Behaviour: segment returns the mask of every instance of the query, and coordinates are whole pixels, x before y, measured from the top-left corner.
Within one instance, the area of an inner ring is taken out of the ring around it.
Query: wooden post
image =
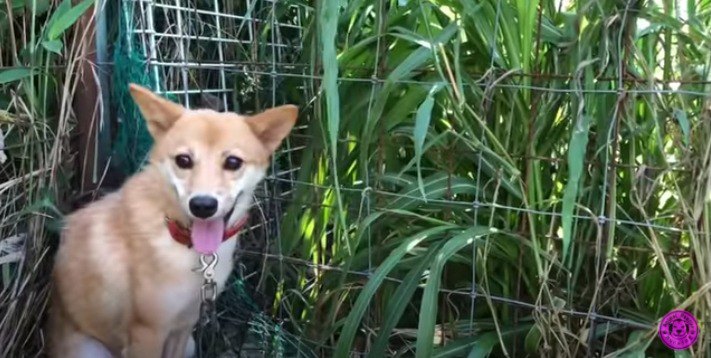
[[[79,189],[81,193],[96,191],[101,184],[103,174],[106,169],[110,137],[108,115],[107,111],[108,105],[108,76],[106,54],[106,46],[105,1],[97,0],[99,12],[93,8],[86,12],[77,23],[78,29],[87,35],[78,40],[83,41],[84,56],[80,57],[80,63],[78,73],[78,86],[73,102],[73,106],[77,119],[78,140],[76,150],[78,154]]]

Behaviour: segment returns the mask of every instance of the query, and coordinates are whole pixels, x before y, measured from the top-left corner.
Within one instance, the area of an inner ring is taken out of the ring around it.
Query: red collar
[[[166,218],[167,226],[172,238],[177,242],[189,248],[192,248],[191,235],[190,229],[184,228],[181,224],[174,220],[171,220]],[[249,215],[245,215],[232,226],[226,229],[223,238],[223,242],[229,239],[241,231],[247,223]]]

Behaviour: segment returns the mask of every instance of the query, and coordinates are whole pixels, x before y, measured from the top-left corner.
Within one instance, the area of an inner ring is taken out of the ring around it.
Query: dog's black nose
[[[204,219],[208,218],[215,214],[218,208],[218,200],[210,196],[197,196],[190,199],[189,204],[189,208],[191,213],[196,217]]]

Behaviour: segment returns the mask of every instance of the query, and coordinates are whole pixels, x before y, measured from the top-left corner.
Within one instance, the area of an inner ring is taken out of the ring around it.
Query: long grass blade
[[[400,245],[380,264],[361,291],[343,326],[343,330],[339,339],[334,353],[336,357],[344,357],[348,356],[360,322],[367,308],[376,292],[380,287],[382,283],[387,276],[398,264],[401,259],[423,241],[446,232],[454,228],[451,226],[437,226],[423,231],[413,236],[404,239]]]
[[[421,195],[426,202],[426,196],[422,179],[421,164],[421,159],[428,129],[430,125],[434,103],[434,97],[435,95],[441,87],[441,85],[435,85],[428,94],[424,102],[420,106],[417,111],[413,136],[415,143],[415,157],[417,169],[418,182]]]
[[[418,335],[416,345],[416,357],[431,357],[433,352],[434,331],[436,324],[436,320],[438,308],[439,289],[441,285],[441,276],[445,265],[453,255],[465,247],[472,244],[482,236],[495,232],[496,231],[486,227],[472,227],[449,239],[436,256],[430,268],[430,273],[424,290],[418,323]]]

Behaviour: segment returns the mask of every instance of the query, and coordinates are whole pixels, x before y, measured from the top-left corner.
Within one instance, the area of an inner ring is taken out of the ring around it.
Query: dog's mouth
[[[193,220],[191,227],[191,240],[195,250],[203,254],[209,254],[215,252],[219,247],[223,240],[230,217],[233,215],[237,201],[241,195],[241,192],[235,200],[231,208],[221,219],[217,218],[209,220]]]
[[[241,190],[237,195],[232,203],[231,208],[225,215],[223,218],[224,224],[227,225],[229,220],[232,216],[239,201],[243,194]]]
[[[233,214],[235,209],[234,205],[225,215],[223,218],[223,221],[225,225],[227,225],[229,220]]]

